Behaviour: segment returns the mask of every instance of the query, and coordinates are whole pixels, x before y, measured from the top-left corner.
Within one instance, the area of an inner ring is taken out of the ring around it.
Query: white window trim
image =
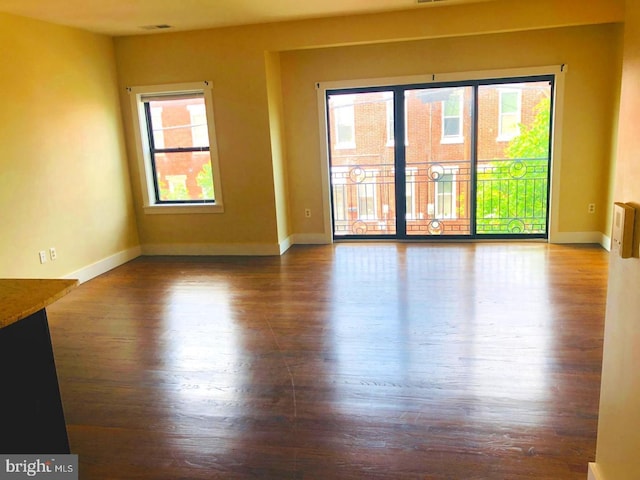
[[[348,94],[332,96],[332,100],[336,103],[333,105],[334,111],[335,135],[335,149],[352,149],[356,148],[355,113],[355,106],[353,98],[355,96]],[[349,125],[352,131],[352,139],[348,140],[341,139],[339,133],[339,118],[343,120],[348,119],[345,125]],[[340,108],[345,110],[340,110],[341,114],[338,113]]]
[[[378,204],[378,194],[377,190],[378,185],[375,179],[379,174],[380,172],[376,170],[370,172],[374,179],[373,183],[360,183],[356,184],[356,203],[358,218],[358,220],[367,221],[375,220],[379,219],[377,206]],[[373,215],[366,214],[361,216],[361,211],[362,207],[361,202],[360,187],[363,187],[365,193],[368,193],[368,187],[371,186],[372,195],[370,197],[367,195],[368,198],[372,198],[373,204]]]
[[[187,105],[187,110],[189,111],[191,123],[193,125],[196,118],[203,113],[201,109],[202,105]],[[197,137],[194,132],[195,128],[192,127],[192,141],[194,146],[200,146]],[[206,104],[203,109],[206,116]],[[204,135],[201,136],[204,137]]]
[[[395,144],[395,135],[394,128],[395,130],[394,119],[394,94],[392,91],[388,91],[383,92],[383,97],[385,102],[386,114],[386,134],[387,138],[386,145],[388,147],[393,147]]]
[[[219,167],[219,162],[213,111],[212,81],[196,82],[149,86],[128,87],[131,110],[133,116],[134,136],[136,144],[139,174],[143,199],[143,209],[146,214],[160,214],[223,213],[224,209]],[[167,94],[170,93],[200,93],[204,96],[210,143],[209,144],[215,196],[215,204],[193,203],[169,204],[161,204],[157,203],[153,181],[153,172],[148,139],[146,133],[147,129],[142,97],[154,94]]]
[[[459,114],[457,117],[459,120],[460,130],[459,134],[453,135],[445,135],[445,118],[455,118],[452,116],[445,116],[445,106],[447,101],[442,101],[441,106],[442,113],[441,126],[442,124],[441,133],[441,144],[459,144],[464,143],[463,131],[464,125],[464,91],[459,91],[455,93],[459,98]]]
[[[405,220],[418,220],[420,217],[417,211],[418,206],[416,196],[416,177],[418,174],[418,167],[408,167],[405,171],[405,190],[411,192],[410,199],[411,197],[411,212],[405,212]],[[407,198],[407,195],[404,196]]]
[[[333,206],[333,214],[336,220],[340,221],[344,221],[348,220],[348,202],[347,181],[346,177],[333,178],[334,173],[348,174],[348,167],[340,166],[331,166],[332,180],[331,179],[332,186],[332,194],[334,199],[337,197],[335,188],[336,186],[340,187],[342,194],[343,207],[340,211],[334,200]]]
[[[471,80],[508,78],[547,75],[554,75],[555,81],[552,116],[554,131],[552,137],[553,160],[551,166],[551,179],[549,189],[550,196],[549,211],[549,243],[561,243],[564,233],[560,231],[559,223],[560,213],[560,202],[554,200],[560,197],[560,184],[558,180],[562,167],[562,148],[564,108],[565,77],[571,66],[564,64],[552,65],[488,70],[447,72],[440,73],[432,72],[417,75],[375,78],[358,78],[347,80],[320,82],[316,84],[317,119],[319,127],[319,138],[327,139],[329,129],[326,100],[328,92],[332,90],[365,87],[387,87],[397,85],[428,84],[435,82],[455,82]],[[319,168],[324,179],[329,177],[329,152],[326,141],[319,142]],[[334,242],[332,220],[330,215],[324,215],[324,242],[330,244]],[[330,184],[326,180],[322,185],[322,203],[325,211],[330,211]]]
[[[457,178],[459,171],[457,168],[452,168],[451,170],[445,171],[444,175],[452,175],[451,188],[451,204],[452,210],[450,215],[437,216],[438,219],[457,219],[457,213],[458,209],[457,200]],[[435,186],[434,207],[434,213],[438,213],[440,210],[440,205],[445,194],[439,191],[439,186],[444,184],[438,182],[434,182]]]
[[[509,142],[520,134],[520,130],[519,125],[522,120],[522,90],[515,88],[498,88],[499,97],[498,102],[499,113],[498,118],[499,125],[498,126],[498,133],[497,142]],[[516,114],[517,120],[517,133],[513,134],[507,134],[503,133],[503,115],[502,106],[503,108],[502,95],[506,93],[517,93],[517,110]]]

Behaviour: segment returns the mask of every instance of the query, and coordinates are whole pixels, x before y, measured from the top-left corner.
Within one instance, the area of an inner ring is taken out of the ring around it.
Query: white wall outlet
[[[47,260],[46,251],[40,251],[39,254],[39,259],[41,264],[47,263],[46,262]]]
[[[595,213],[596,209],[596,205],[595,203],[592,203],[588,204],[588,213],[592,214]]]
[[[51,247],[49,250],[50,259],[53,261],[56,260],[57,256],[56,248],[55,247]]]
[[[307,218],[311,218],[311,209],[309,208],[305,208],[305,217]]]

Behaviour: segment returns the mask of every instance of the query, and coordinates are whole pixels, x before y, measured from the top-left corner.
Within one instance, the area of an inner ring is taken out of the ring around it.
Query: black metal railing
[[[471,195],[475,195],[476,221],[476,234],[484,235],[545,234],[547,226],[548,180],[548,159],[496,159],[477,161],[474,190],[471,186],[472,175],[470,162],[459,161],[410,163],[406,166],[405,203],[406,235],[471,235]],[[393,163],[374,163],[367,157],[368,163],[331,166],[334,228],[335,235],[370,235],[395,234],[396,222],[395,191],[395,169]]]

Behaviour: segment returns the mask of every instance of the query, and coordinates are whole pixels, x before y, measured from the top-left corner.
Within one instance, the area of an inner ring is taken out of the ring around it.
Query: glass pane
[[[482,86],[479,88],[478,113],[477,214],[476,213],[477,234],[545,234],[547,226],[548,194],[548,176],[550,159],[549,146],[551,91],[550,81],[544,81]],[[502,115],[495,115],[500,108]]]
[[[444,118],[444,130],[443,132],[444,136],[457,136],[461,134],[460,127],[460,118]]]
[[[501,136],[511,139],[519,134],[519,124],[520,124],[518,116],[511,114],[503,114],[501,120],[501,125],[500,132]]]
[[[155,155],[155,164],[157,175],[159,201],[214,201],[214,192],[212,172],[209,152],[182,152],[178,153],[161,153]]]
[[[514,113],[518,111],[518,98],[519,96],[517,92],[502,92],[502,99],[501,97],[502,105],[502,113]]]
[[[444,116],[460,116],[460,96],[456,93],[452,93],[449,98],[445,103],[445,109]]]
[[[173,148],[208,147],[209,142],[207,122],[203,97],[191,98],[165,100],[153,100],[148,102],[151,110],[153,138],[155,148]]]
[[[396,235],[396,226],[394,148],[393,142],[389,142],[389,104],[393,96],[393,92],[370,92],[355,94],[330,94],[328,98],[330,147],[330,165],[333,208],[334,235],[339,236]]]
[[[471,109],[472,87],[458,87],[453,88],[435,88],[406,90],[405,98],[407,138],[406,145],[406,175],[407,209],[406,223],[407,235],[433,236],[440,235],[470,235],[469,197],[471,158]],[[452,142],[451,136],[458,137]]]

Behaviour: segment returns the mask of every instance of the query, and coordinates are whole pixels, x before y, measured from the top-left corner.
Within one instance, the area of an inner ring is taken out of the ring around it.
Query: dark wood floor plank
[[[84,284],[49,308],[49,318],[72,452],[79,454],[81,479],[442,479],[585,480],[587,463],[594,459],[597,421],[608,254],[599,247],[550,245],[537,243],[423,244],[348,243],[329,246],[294,247],[282,257],[142,257]]]

